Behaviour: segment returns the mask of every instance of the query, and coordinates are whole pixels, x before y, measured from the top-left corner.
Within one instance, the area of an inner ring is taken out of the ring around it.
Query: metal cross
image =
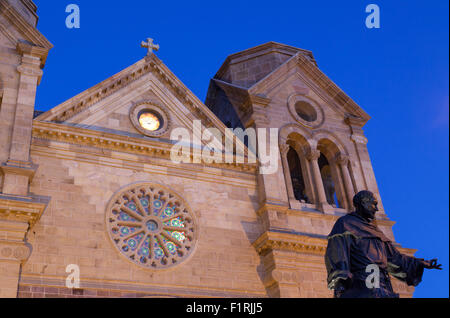
[[[147,56],[151,56],[149,55],[153,54],[153,50],[158,51],[160,47],[159,45],[155,45],[153,42],[154,40],[150,38],[148,38],[147,41],[148,42],[142,41],[141,46],[143,48],[147,48],[148,50]]]

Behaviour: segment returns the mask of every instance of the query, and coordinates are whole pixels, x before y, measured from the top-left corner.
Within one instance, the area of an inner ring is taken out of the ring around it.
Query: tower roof
[[[283,44],[275,42],[267,42],[267,43],[250,48],[240,52],[235,53],[227,57],[227,58],[217,73],[214,78],[223,81],[246,88],[248,88],[272,72],[281,65],[297,54],[303,55],[316,65],[316,62],[311,51],[306,50]]]

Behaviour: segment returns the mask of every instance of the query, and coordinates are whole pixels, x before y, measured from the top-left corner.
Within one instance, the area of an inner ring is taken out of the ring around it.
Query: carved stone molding
[[[16,49],[18,53],[22,55],[22,65],[19,66],[17,70],[21,73],[32,76],[35,76],[39,78],[39,82],[44,72],[40,69],[44,67],[49,51],[49,49],[37,46],[22,42],[18,42]]]
[[[289,285],[297,286],[300,282],[300,276],[297,270],[292,270],[276,268],[271,269],[273,270],[266,270],[265,274],[262,279],[265,287],[269,288],[275,285],[278,290],[283,288],[284,286]],[[275,260],[266,260],[269,264]]]
[[[344,92],[334,83],[313,63],[309,59],[299,53],[297,56],[297,63],[303,71],[308,78],[314,79],[315,83],[329,95],[333,100],[335,102],[345,108],[348,109],[349,113],[354,113],[358,115],[361,120],[361,124],[364,125],[369,119],[370,121],[370,116],[366,113]]]
[[[14,25],[21,33],[25,35],[25,39],[29,42],[34,43],[39,47],[45,50],[50,50],[53,46],[35,27],[22,17],[20,13],[7,1],[0,1],[0,12],[6,16]],[[42,62],[45,63],[45,60]]]
[[[281,205],[269,203],[267,200],[261,206],[256,213],[260,219],[260,221],[265,231],[270,231],[268,230],[279,228],[283,228],[286,226],[287,216],[287,212],[289,208],[289,205]]]
[[[350,157],[346,155],[340,154],[338,154],[335,159],[336,163],[343,166],[347,166],[350,160]]]
[[[266,232],[252,244],[260,255],[264,255],[273,250],[280,250],[320,255],[324,255],[328,243],[326,239],[318,238],[297,234],[273,232]]]
[[[39,78],[42,77],[43,73],[44,72],[40,69],[33,67],[31,67],[25,64],[22,64],[17,67],[17,71],[22,74],[30,76],[39,77]]]
[[[22,263],[26,262],[30,256],[31,254],[31,248],[24,243],[15,243],[3,241],[0,241],[0,261],[3,260],[18,261]]]
[[[21,222],[28,224],[30,228],[34,227],[47,207],[50,199],[46,197],[39,197],[35,196],[27,197],[12,196],[8,195],[0,194],[0,219]]]
[[[249,102],[254,106],[260,106],[264,108],[268,106],[270,103],[271,101],[272,100],[264,96],[259,95],[255,95],[249,94]]]
[[[351,138],[355,143],[360,144],[366,145],[368,143],[368,139],[366,137],[359,135],[352,135]]]
[[[154,53],[152,55],[145,58],[134,65],[113,77],[106,80],[94,87],[76,96],[57,107],[58,111],[50,112],[46,112],[36,119],[41,120],[59,122],[63,122],[78,114],[133,82],[150,73],[157,77],[197,118],[200,119],[205,127],[219,127],[223,126],[218,119],[215,118],[210,110],[193,94],[189,91],[179,79],[174,76],[171,72]]]
[[[54,123],[48,123],[35,121],[33,127],[33,138],[37,139],[67,143],[71,144],[123,152],[149,156],[170,160],[173,144],[166,143],[140,138],[136,138],[128,136],[123,136],[115,134],[76,127],[72,127]],[[234,163],[210,163],[202,162],[203,165],[252,173],[256,173],[258,170],[257,164],[245,163],[237,163],[237,160],[233,160]],[[193,163],[193,156],[191,152],[191,159]]]
[[[296,284],[300,282],[300,278],[297,272],[295,271],[284,270],[278,269],[276,269],[272,271],[272,277],[279,283],[292,283]]]
[[[361,118],[352,116],[347,116],[345,120],[345,123],[349,125],[349,126],[362,128],[365,124],[365,120]]]
[[[307,160],[312,161],[317,160],[319,159],[321,154],[319,150],[315,149],[308,149],[305,154],[307,159]]]

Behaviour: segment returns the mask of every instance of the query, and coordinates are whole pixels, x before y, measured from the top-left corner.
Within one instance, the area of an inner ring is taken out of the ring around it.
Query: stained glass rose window
[[[188,258],[193,251],[197,237],[197,230],[195,216],[181,197],[166,187],[156,184],[135,184],[123,190],[114,196],[108,207],[106,223],[111,240],[120,253],[131,261],[141,266],[154,269],[162,269],[171,267],[181,263]]]

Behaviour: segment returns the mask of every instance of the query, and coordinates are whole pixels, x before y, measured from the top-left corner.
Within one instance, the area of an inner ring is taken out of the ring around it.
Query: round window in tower
[[[309,103],[304,101],[300,101],[295,104],[295,109],[298,115],[299,116],[304,120],[308,122],[315,122],[317,119],[317,113],[313,106]]]
[[[313,129],[319,128],[324,122],[324,113],[322,108],[318,102],[303,94],[297,93],[290,96],[288,100],[288,107],[291,114],[297,122],[306,127]]]

